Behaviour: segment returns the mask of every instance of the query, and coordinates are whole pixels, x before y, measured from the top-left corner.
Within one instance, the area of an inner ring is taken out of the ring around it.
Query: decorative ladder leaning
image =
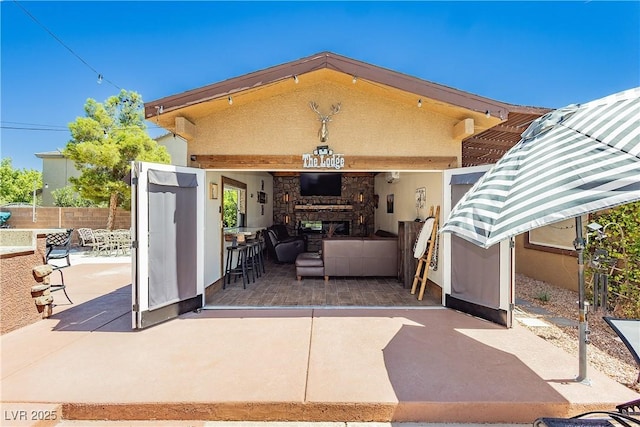
[[[433,223],[430,234],[427,241],[427,247],[424,252],[419,258],[411,290],[412,296],[416,293],[418,281],[421,281],[420,290],[417,299],[421,301],[423,298],[426,286],[429,268],[432,259],[434,254],[436,240],[438,229],[440,206],[436,206],[434,215],[434,207],[430,206],[428,218],[433,218]],[[424,229],[427,224],[427,220],[425,220],[425,224],[417,238],[416,245],[418,245],[421,239],[425,239],[427,236],[421,236],[429,231]]]

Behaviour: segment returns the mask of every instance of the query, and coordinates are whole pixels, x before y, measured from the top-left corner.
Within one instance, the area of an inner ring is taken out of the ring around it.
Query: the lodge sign
[[[335,153],[327,146],[319,146],[311,153],[302,154],[303,168],[308,169],[334,169],[338,170],[344,168],[345,162],[344,155]]]

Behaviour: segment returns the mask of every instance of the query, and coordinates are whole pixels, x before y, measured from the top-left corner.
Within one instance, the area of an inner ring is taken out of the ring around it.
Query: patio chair
[[[569,418],[552,418],[546,417],[540,418],[534,421],[533,426],[536,427],[608,427],[622,426],[627,427],[640,426],[640,420],[630,415],[612,411],[592,411]]]
[[[52,265],[54,271],[59,271],[61,279],[61,284],[51,284],[51,292],[62,290],[70,303],[73,304],[67,293],[62,269],[71,266],[70,259],[70,253],[71,239],[74,229],[68,229],[64,232],[46,234],[46,248],[45,261],[47,264],[52,260],[66,260],[66,265]]]
[[[131,241],[131,231],[126,229],[119,229],[114,231],[111,235],[113,248],[115,255],[121,254],[122,255],[126,255],[130,253]]]
[[[45,260],[48,264],[49,260],[65,259],[67,263],[66,267],[70,266],[70,248],[73,229],[68,229],[64,232],[46,234],[46,251]]]
[[[93,234],[93,231],[89,228],[78,228],[77,231],[78,236],[80,241],[80,245],[84,247],[91,246],[94,242],[95,244],[95,238]]]
[[[630,352],[640,369],[640,319],[623,319],[604,316],[603,318],[608,325],[614,330]],[[640,370],[639,374],[636,382],[640,382]]]
[[[592,426],[605,427],[622,426],[627,427],[640,426],[640,400],[636,400],[622,404],[616,406],[616,411],[591,411],[580,414],[570,418],[551,418],[545,417],[534,420],[533,427],[587,427]]]
[[[109,235],[109,230],[103,229],[96,229],[92,231],[94,242],[88,245],[92,247],[92,255],[99,255],[110,252],[111,246]]]

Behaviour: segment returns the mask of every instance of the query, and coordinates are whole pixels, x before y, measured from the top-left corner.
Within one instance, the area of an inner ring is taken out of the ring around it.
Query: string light
[[[229,96],[228,99],[228,104],[231,105],[233,104],[233,100],[231,96]]]
[[[37,24],[42,28],[52,37],[60,44],[79,60],[88,68],[92,71],[97,75],[97,83],[100,84],[103,80],[107,82],[119,90],[123,90],[121,88],[109,80],[104,78],[104,76],[100,73],[86,61],[78,54],[67,45],[57,36],[43,24],[32,14],[23,6],[16,0],[13,0],[16,5],[28,16]]]

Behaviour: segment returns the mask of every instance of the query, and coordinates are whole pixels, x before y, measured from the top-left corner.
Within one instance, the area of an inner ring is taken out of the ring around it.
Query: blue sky
[[[141,93],[145,102],[325,51],[329,51],[440,84],[509,103],[553,108],[590,100],[640,85],[640,2],[552,2],[174,2],[170,1],[36,2],[1,1],[1,156],[12,158],[14,168],[41,169],[42,163],[33,153],[63,148],[69,140],[67,125],[81,115],[87,97],[102,101],[118,92],[116,86]],[[20,4],[82,59],[81,61],[21,9]],[[148,122],[151,136],[163,133]],[[104,76],[103,84],[97,84],[97,72]],[[35,128],[44,130],[10,129]]]

